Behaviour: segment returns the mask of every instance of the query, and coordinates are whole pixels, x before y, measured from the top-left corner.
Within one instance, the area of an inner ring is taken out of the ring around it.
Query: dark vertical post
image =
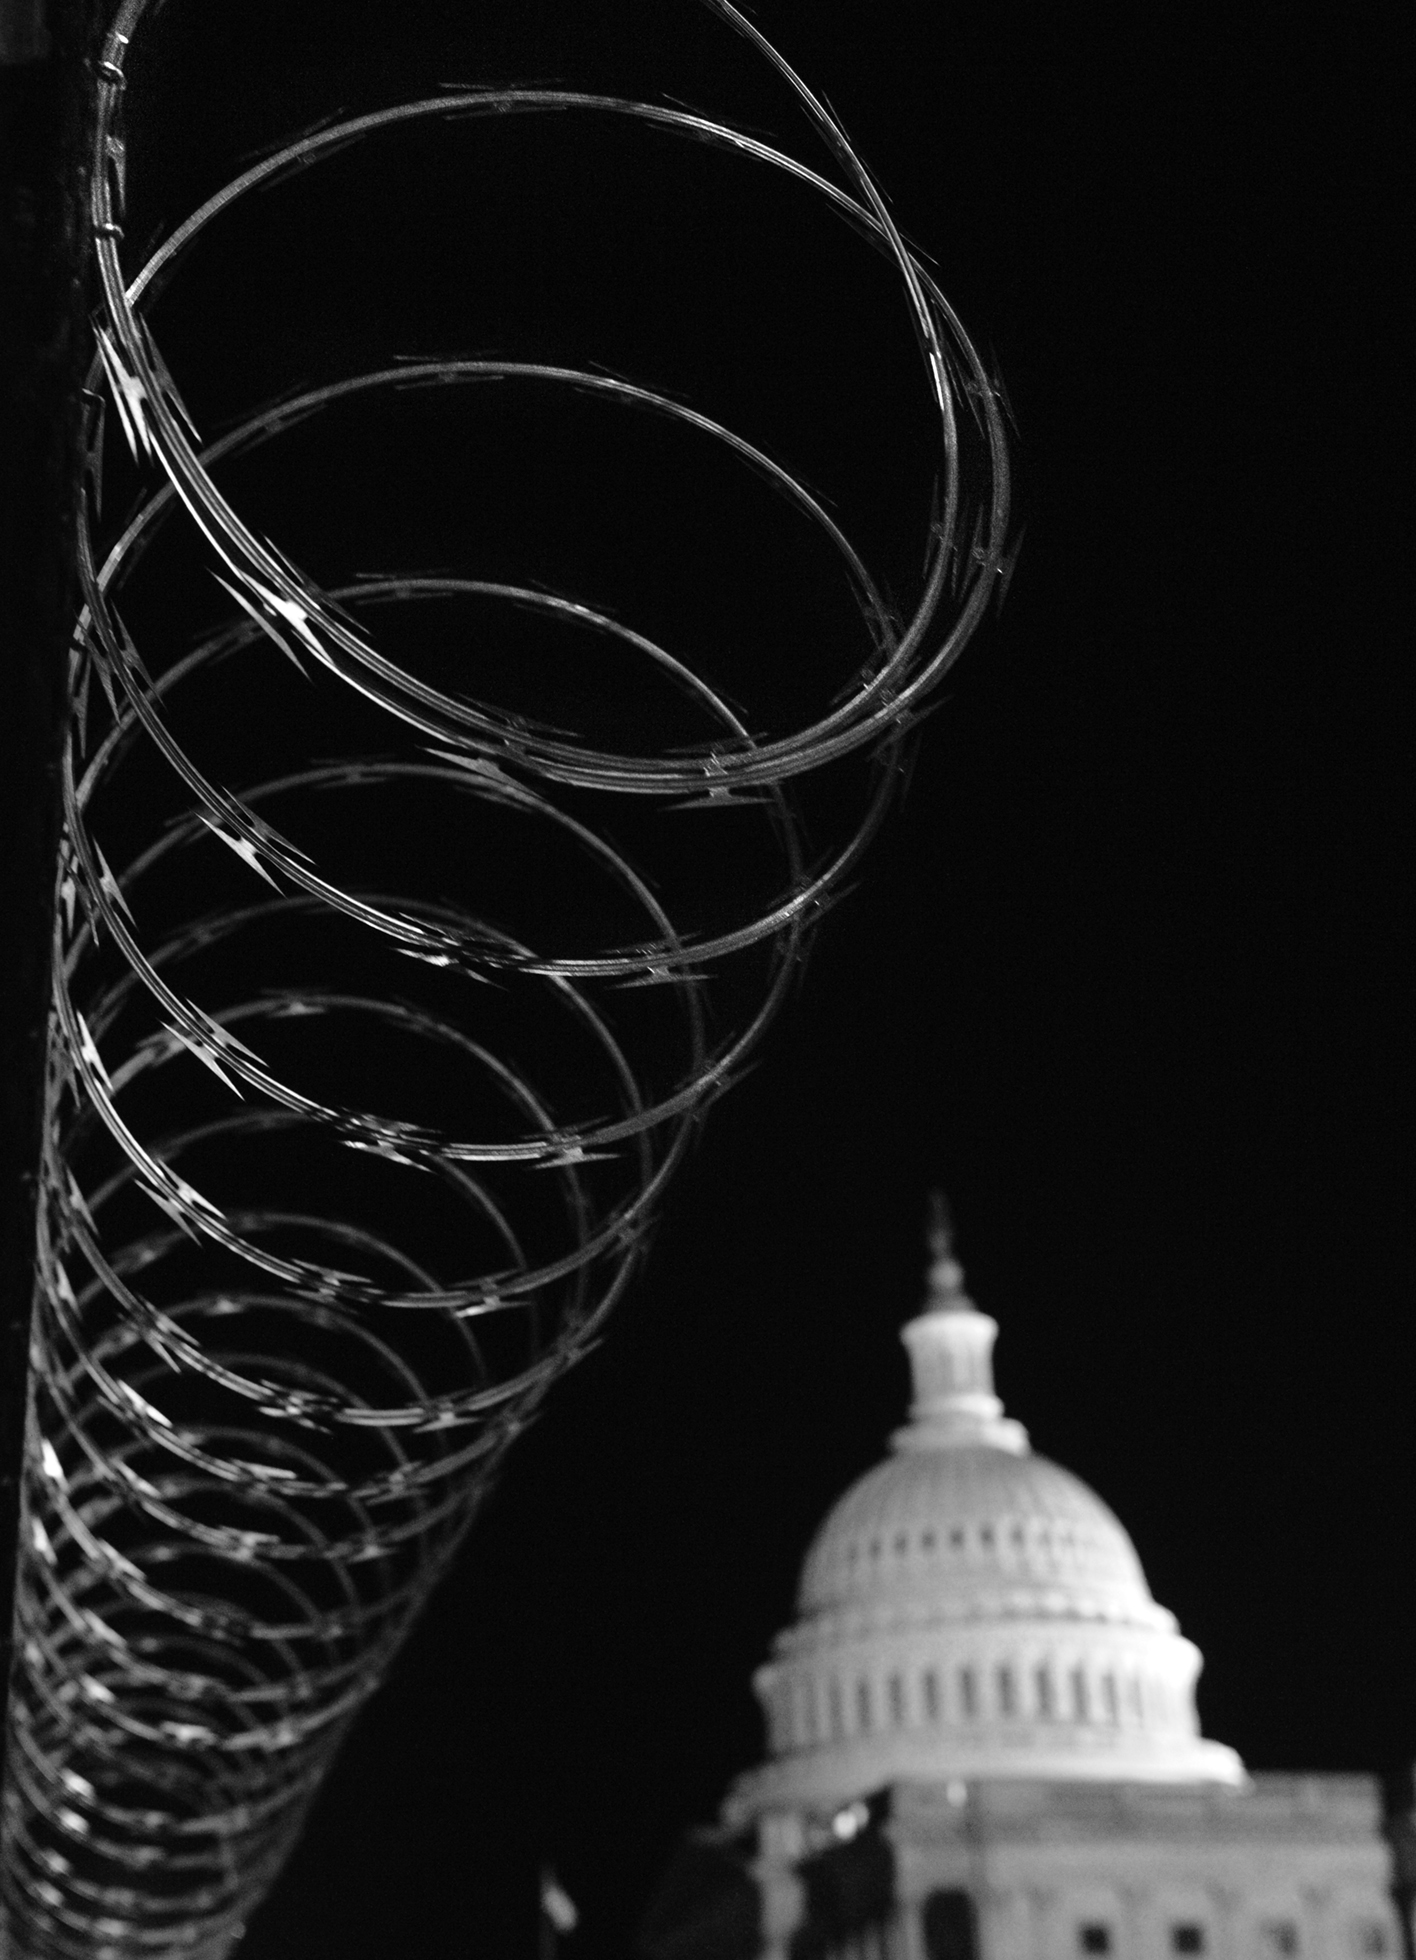
[[[1383,1778],[1383,1831],[1391,1850],[1392,1862],[1390,1891],[1396,1908],[1402,1943],[1403,1960],[1416,1960],[1416,1767],[1409,1764]]]
[[[36,1169],[40,1144],[53,885],[59,826],[58,766],[64,715],[66,646],[74,615],[74,512],[79,483],[79,400],[86,356],[86,133],[98,7],[89,0],[0,0],[0,782],[5,816],[0,821],[0,1739],[9,1677],[14,1570],[32,1279]]]

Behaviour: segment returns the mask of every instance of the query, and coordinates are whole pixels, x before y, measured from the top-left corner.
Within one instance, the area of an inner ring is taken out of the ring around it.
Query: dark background
[[[1408,744],[1396,718],[1399,397],[1385,274],[1397,251],[1385,187],[1395,161],[1391,57],[1370,11],[948,9],[897,0],[847,14],[776,0],[755,17],[837,110],[1012,397],[1025,542],[1010,595],[949,681],[904,802],[817,945],[804,985],[673,1189],[650,1264],[600,1350],[555,1396],[446,1587],[338,1762],[300,1848],[242,1948],[247,1960],[459,1959],[534,1951],[534,1870],[551,1861],[583,1915],[567,1956],[621,1956],[678,1833],[707,1818],[762,1745],[748,1678],[790,1613],[797,1565],[828,1506],[881,1452],[906,1396],[897,1329],[920,1303],[925,1193],[940,1183],[953,1199],[971,1292],[1001,1323],[999,1387],[1038,1447],[1096,1486],[1134,1535],[1154,1591],[1204,1652],[1203,1725],[1257,1768],[1376,1770],[1413,1754],[1406,1247],[1397,1212],[1396,791]],[[357,60],[367,6],[344,12],[340,60]]]

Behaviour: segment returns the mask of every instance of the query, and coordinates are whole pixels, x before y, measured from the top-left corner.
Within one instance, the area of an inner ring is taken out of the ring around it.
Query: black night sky
[[[600,1349],[554,1397],[395,1673],[343,1752],[294,1858],[242,1947],[244,1960],[460,1960],[534,1952],[534,1869],[551,1861],[583,1915],[566,1960],[621,1957],[671,1847],[761,1749],[749,1676],[790,1614],[797,1566],[829,1504],[881,1453],[906,1397],[898,1328],[920,1303],[926,1192],[948,1190],[972,1296],[1000,1320],[999,1389],[1037,1447],[1094,1485],[1134,1535],[1154,1592],[1203,1650],[1202,1721],[1253,1767],[1379,1770],[1413,1755],[1405,1231],[1398,1256],[1395,907],[1398,775],[1395,454],[1400,405],[1381,270],[1396,258],[1383,185],[1394,161],[1395,89],[1368,10],[943,8],[902,0],[847,11],[765,0],[754,18],[833,105],[1011,396],[1023,545],[1011,591],[956,668],[923,732],[915,775],[745,1080],[717,1107],[670,1195],[651,1260]],[[369,3],[340,10],[341,61],[392,33],[398,9]]]

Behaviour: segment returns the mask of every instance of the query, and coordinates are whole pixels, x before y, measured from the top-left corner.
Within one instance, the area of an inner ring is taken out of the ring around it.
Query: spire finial
[[[971,1305],[963,1292],[964,1273],[953,1253],[954,1228],[951,1210],[945,1194],[936,1188],[929,1195],[926,1234],[930,1257],[928,1277],[929,1293],[928,1310],[968,1309]]]
[[[950,1257],[953,1248],[954,1228],[951,1210],[946,1196],[941,1189],[934,1188],[929,1195],[927,1218],[927,1242],[932,1258],[937,1261]]]

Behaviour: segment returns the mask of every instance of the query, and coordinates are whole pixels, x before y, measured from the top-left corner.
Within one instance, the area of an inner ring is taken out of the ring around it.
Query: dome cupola
[[[910,1427],[895,1434],[896,1449],[929,1449],[981,1445],[1025,1455],[1029,1441],[1022,1425],[1006,1417],[993,1385],[992,1354],[998,1323],[980,1311],[963,1290],[963,1271],[953,1255],[951,1227],[942,1195],[936,1193],[931,1201],[927,1305],[924,1312],[905,1326],[900,1335],[909,1353],[914,1387]]]
[[[780,1635],[754,1683],[767,1718],[770,1760],[738,1782],[725,1809],[731,1823],[779,1807],[830,1812],[889,1782],[1008,1778],[1242,1784],[1245,1770],[1235,1752],[1201,1738],[1193,1698],[1201,1656],[1150,1593],[1134,1546],[1112,1511],[1076,1476],[1032,1452],[1023,1426],[1006,1416],[994,1389],[991,1357],[998,1324],[967,1297],[942,1200],[934,1200],[925,1310],[901,1331],[914,1379],[910,1421],[892,1437],[892,1455],[848,1490],[824,1522],[803,1563],[795,1624]]]

